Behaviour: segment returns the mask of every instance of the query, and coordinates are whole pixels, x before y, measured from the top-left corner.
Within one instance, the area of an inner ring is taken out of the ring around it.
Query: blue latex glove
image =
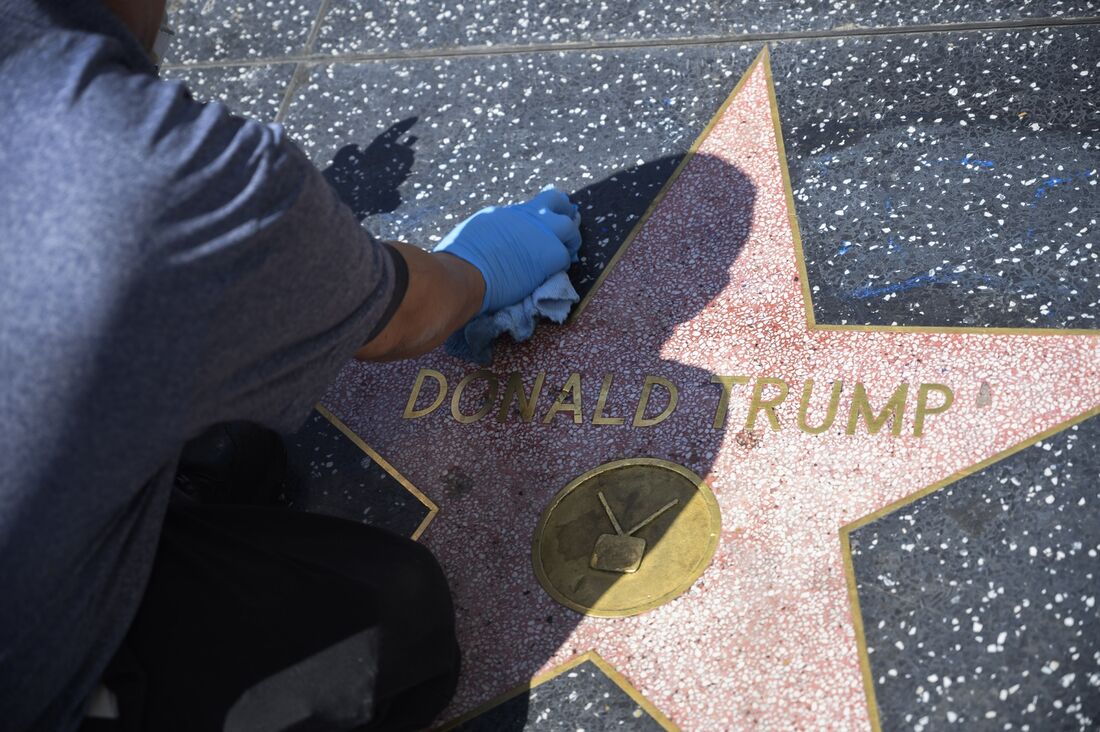
[[[479,314],[496,311],[522,301],[551,276],[566,269],[572,261],[576,261],[580,243],[580,216],[575,205],[570,202],[567,195],[550,186],[526,203],[482,209],[464,221],[451,231],[435,249],[459,257],[473,265],[481,272],[486,284],[485,294]]]

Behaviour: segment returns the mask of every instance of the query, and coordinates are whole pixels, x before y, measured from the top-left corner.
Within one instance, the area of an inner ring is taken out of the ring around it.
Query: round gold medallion
[[[536,532],[533,549],[534,572],[545,590],[558,602],[585,615],[608,617],[636,615],[672,600],[687,590],[708,566],[717,547],[721,524],[718,504],[708,485],[698,475],[679,465],[658,459],[638,458],[608,462],[572,480],[546,507]]]

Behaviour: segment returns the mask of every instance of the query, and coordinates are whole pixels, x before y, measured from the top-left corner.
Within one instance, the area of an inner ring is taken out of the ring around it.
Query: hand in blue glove
[[[486,284],[485,294],[479,314],[495,311],[521,301],[553,275],[566,269],[572,261],[576,261],[580,243],[580,214],[564,193],[549,186],[526,203],[482,209],[453,229],[435,249],[458,257],[472,264],[481,272]]]

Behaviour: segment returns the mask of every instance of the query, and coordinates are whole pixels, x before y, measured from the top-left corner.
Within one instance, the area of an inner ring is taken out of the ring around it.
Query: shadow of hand
[[[419,119],[414,116],[393,124],[364,148],[354,144],[345,145],[335,155],[332,163],[322,172],[339,196],[353,211],[360,222],[368,216],[396,211],[402,201],[398,188],[409,177],[415,157],[413,146],[418,139],[413,135],[399,141]]]

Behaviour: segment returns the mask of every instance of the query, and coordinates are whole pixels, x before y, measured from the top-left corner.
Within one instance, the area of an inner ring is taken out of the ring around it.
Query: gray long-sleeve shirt
[[[9,730],[74,729],[83,704],[127,630],[146,584],[181,444],[215,422],[242,418],[289,430],[302,420],[339,368],[383,320],[400,291],[390,254],[367,235],[281,128],[235,117],[222,105],[196,103],[181,83],[160,81],[133,37],[94,0],[0,0],[0,726]]]

